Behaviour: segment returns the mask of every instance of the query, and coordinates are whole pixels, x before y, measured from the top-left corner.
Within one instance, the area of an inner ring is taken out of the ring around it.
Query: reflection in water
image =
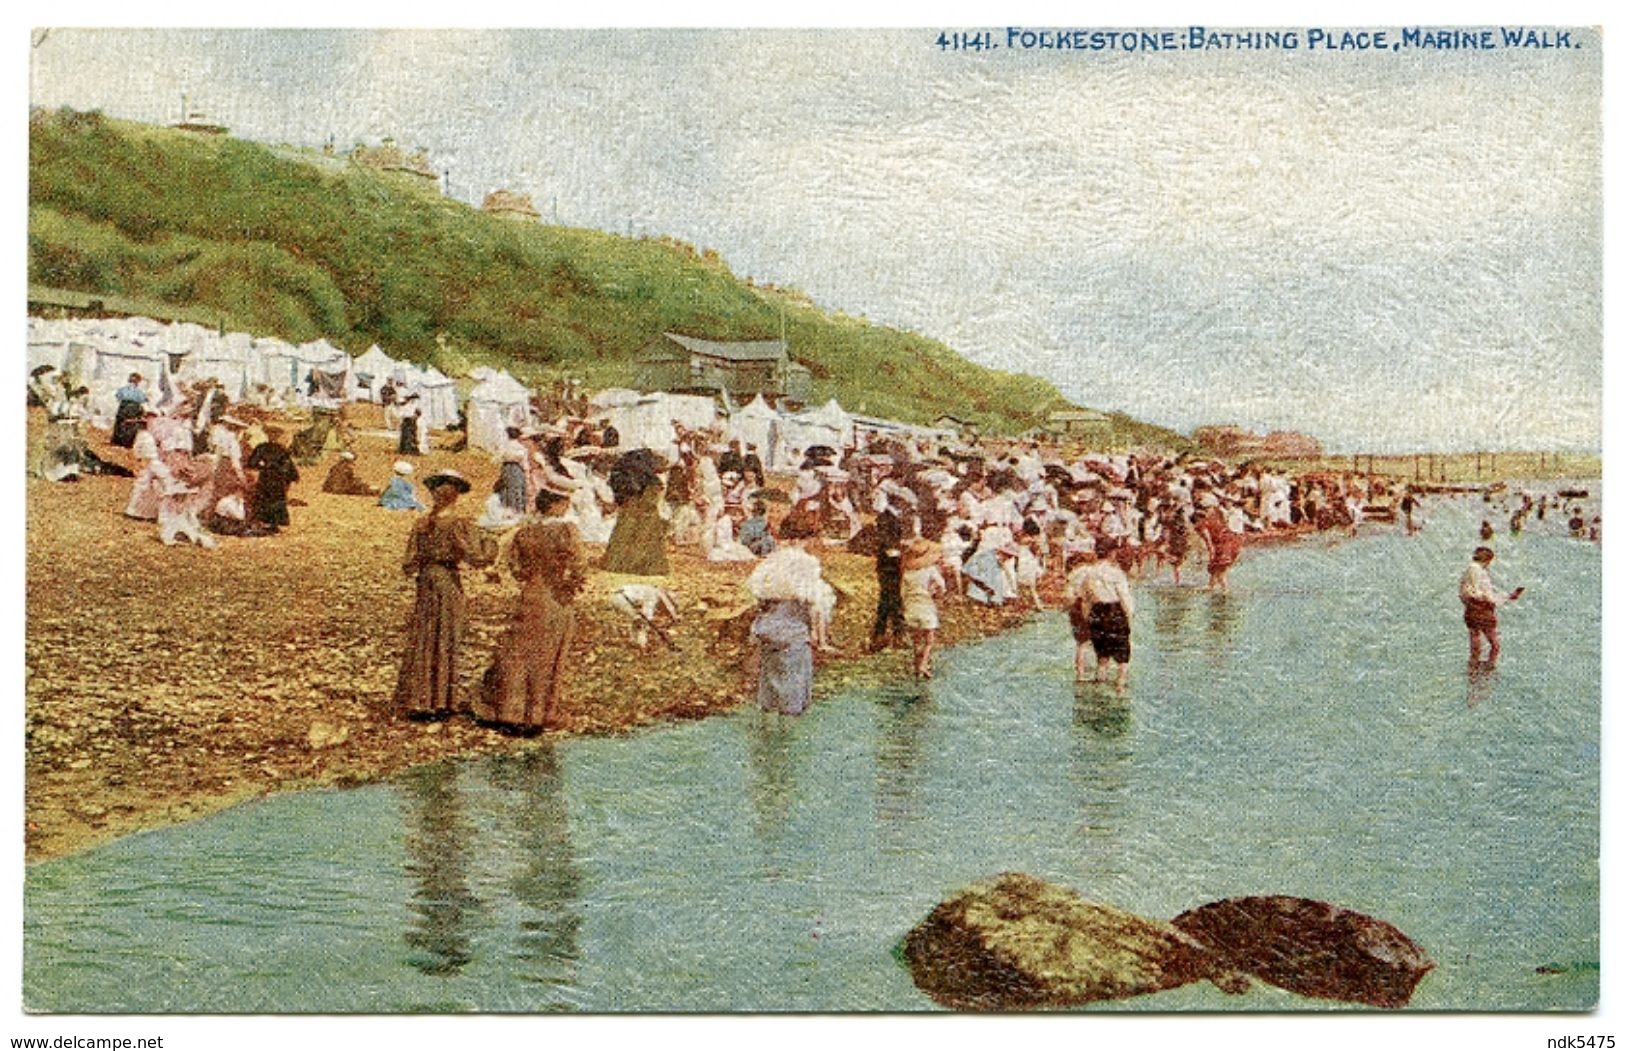
[[[797,718],[758,710],[751,713],[744,719],[747,749],[750,766],[750,790],[755,837],[767,853],[774,853],[782,842],[797,782],[796,758],[793,753],[795,737],[802,722]]]
[[[1131,708],[1126,698],[1102,684],[1090,683],[1077,683],[1075,687],[1074,726],[1087,730],[1100,737],[1119,738],[1127,733],[1131,724]]]
[[[1488,700],[1493,696],[1497,673],[1496,666],[1469,659],[1467,667],[1467,704],[1469,708],[1476,707],[1480,702]]]
[[[510,882],[512,895],[525,911],[513,949],[518,979],[551,987],[573,987],[580,951],[582,876],[573,858],[561,767],[551,742],[529,752],[491,764],[491,785],[511,794],[511,833],[507,838],[517,856],[517,866]]]
[[[409,958],[410,965],[426,974],[441,976],[455,975],[472,960],[468,921],[481,905],[468,888],[469,851],[472,837],[456,782],[459,765],[441,762],[407,772],[400,780],[406,832],[407,872],[415,886],[410,909],[415,919],[404,940],[415,951]]]
[[[1208,619],[1206,636],[1209,655],[1215,658],[1215,663],[1221,663],[1230,654],[1232,639],[1241,623],[1243,610],[1242,604],[1225,591],[1208,592]]]
[[[907,829],[918,823],[922,817],[919,798],[922,769],[922,748],[925,732],[936,712],[927,684],[917,683],[881,693],[878,699],[875,753],[876,769],[875,815],[882,848],[895,853],[902,847]]]
[[[1126,795],[1133,756],[1131,708],[1129,702],[1107,686],[1087,683],[1076,686],[1069,780],[1079,813],[1077,833],[1091,875],[1110,876],[1119,874],[1120,860],[1108,847],[1116,842],[1124,827]]]
[[[1156,633],[1165,639],[1175,638],[1183,634],[1186,620],[1195,600],[1195,589],[1178,587],[1158,587],[1151,590],[1155,599],[1153,623]]]

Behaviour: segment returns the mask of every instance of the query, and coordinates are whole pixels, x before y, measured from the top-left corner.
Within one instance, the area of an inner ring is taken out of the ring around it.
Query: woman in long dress
[[[149,521],[156,520],[166,471],[160,456],[158,444],[145,422],[153,417],[150,412],[140,421],[133,441],[132,450],[137,461],[142,465],[134,480],[131,495],[124,512],[127,517]]]
[[[468,519],[450,513],[459,496],[469,491],[470,483],[455,471],[442,471],[424,480],[434,505],[410,532],[402,571],[416,578],[416,600],[407,627],[406,645],[393,703],[414,719],[442,719],[456,711],[457,659],[466,622],[466,609],[459,571],[460,565],[485,566],[495,561],[498,545]]]
[[[477,720],[521,731],[538,732],[547,726],[559,696],[565,658],[575,631],[576,613],[572,603],[586,582],[586,566],[576,525],[560,515],[569,498],[562,492],[544,489],[537,494],[535,507],[542,519],[521,527],[512,537],[505,565],[522,586],[509,630],[482,682],[481,694],[471,707]]]
[[[1212,505],[1198,523],[1196,531],[1208,548],[1208,558],[1209,590],[1228,591],[1227,573],[1240,556],[1243,538],[1240,533],[1233,531],[1227,522],[1223,512],[1217,505]]]
[[[530,452],[520,439],[521,433],[520,428],[509,426],[506,431],[506,437],[496,452],[500,465],[496,490],[503,506],[522,515],[526,507],[529,488],[526,476],[526,463]]]
[[[629,498],[619,509],[604,557],[604,567],[607,571],[634,575],[661,576],[670,573],[666,550],[666,540],[670,525],[659,513],[662,490],[659,483],[651,481],[642,491]]]
[[[822,578],[818,559],[790,542],[762,560],[746,581],[746,588],[758,601],[758,611],[750,632],[759,649],[758,703],[762,710],[784,714],[800,714],[810,702],[814,647],[825,642],[835,600],[834,590]]]
[[[268,428],[266,441],[255,447],[250,454],[246,466],[258,473],[251,507],[253,520],[277,528],[290,525],[287,498],[288,488],[299,479],[299,473],[290,454],[281,444],[283,433],[276,428]]]

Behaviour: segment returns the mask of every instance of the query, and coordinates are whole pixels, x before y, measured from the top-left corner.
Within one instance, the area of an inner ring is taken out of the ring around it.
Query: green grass
[[[200,136],[78,112],[36,110],[30,115],[29,284],[154,305],[153,313],[205,317],[228,328],[300,342],[322,337],[356,353],[376,341],[390,353],[458,374],[478,363],[502,365],[530,383],[573,374],[595,387],[630,383],[637,353],[666,329],[715,340],[778,338],[782,318],[792,355],[812,370],[814,402],[836,397],[849,410],[923,424],[946,412],[977,422],[986,433],[1018,433],[1042,424],[1050,411],[1071,406],[1048,382],[976,366],[937,341],[820,310],[796,292],[761,287],[735,276],[718,256],[671,239],[634,238],[495,218],[383,173],[239,140]],[[1123,438],[1182,445],[1182,437],[1123,418]]]

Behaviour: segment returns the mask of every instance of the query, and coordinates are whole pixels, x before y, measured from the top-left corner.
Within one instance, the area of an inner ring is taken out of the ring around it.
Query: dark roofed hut
[[[787,345],[781,340],[717,342],[667,332],[639,353],[639,370],[636,383],[640,390],[716,394],[725,392],[737,403],[747,402],[759,394],[773,400],[784,399],[804,403],[810,395],[810,371],[789,359]]]

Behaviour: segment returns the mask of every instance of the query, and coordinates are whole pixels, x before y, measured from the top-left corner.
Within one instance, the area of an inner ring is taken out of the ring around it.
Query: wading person
[[[402,565],[404,574],[416,578],[416,599],[407,627],[406,645],[394,697],[395,706],[415,719],[432,720],[448,717],[456,710],[458,652],[466,620],[465,604],[459,571],[460,565],[485,566],[496,559],[497,543],[467,519],[450,513],[458,498],[469,491],[470,483],[456,472],[447,470],[431,475],[424,483],[430,494],[433,507],[412,529]]]
[[[834,590],[822,579],[819,559],[790,542],[761,561],[746,581],[746,588],[758,602],[758,610],[749,632],[759,651],[757,701],[762,710],[784,714],[800,714],[810,702],[814,647],[824,645],[835,602]]]
[[[932,661],[935,633],[939,626],[939,617],[934,598],[946,591],[946,583],[940,568],[941,548],[937,543],[917,537],[906,548],[902,562],[901,595],[903,618],[913,642],[913,671],[917,678],[932,679]]]
[[[1080,553],[1081,563],[1068,579],[1068,599],[1079,607],[1087,606],[1088,643],[1096,657],[1095,681],[1105,681],[1109,673],[1108,664],[1116,665],[1116,689],[1120,693],[1125,691],[1131,659],[1131,620],[1133,613],[1133,598],[1127,575],[1111,556],[1114,552],[1111,541],[1104,538],[1094,550],[1086,548]],[[1081,677],[1084,660],[1080,652],[1075,658],[1075,667]]]
[[[1487,568],[1494,559],[1494,552],[1488,547],[1481,546],[1475,549],[1471,563],[1460,580],[1459,595],[1464,607],[1464,619],[1469,635],[1469,663],[1479,661],[1479,639],[1484,639],[1488,651],[1482,662],[1487,665],[1494,665],[1498,659],[1500,648],[1497,612],[1499,606],[1519,598],[1524,590],[1521,586],[1508,594],[1497,592]]]
[[[572,603],[586,583],[586,566],[576,525],[563,516],[569,501],[568,493],[541,488],[534,501],[539,520],[521,526],[511,539],[505,566],[520,583],[520,593],[510,626],[482,683],[480,694],[471,707],[477,721],[523,733],[536,733],[545,728],[558,702],[567,652],[575,632],[576,612]]]
[[[1215,502],[1197,524],[1197,531],[1207,548],[1209,580],[1207,586],[1209,590],[1228,591],[1228,572],[1238,559],[1242,548],[1243,536],[1238,532],[1233,530],[1219,506]]]

